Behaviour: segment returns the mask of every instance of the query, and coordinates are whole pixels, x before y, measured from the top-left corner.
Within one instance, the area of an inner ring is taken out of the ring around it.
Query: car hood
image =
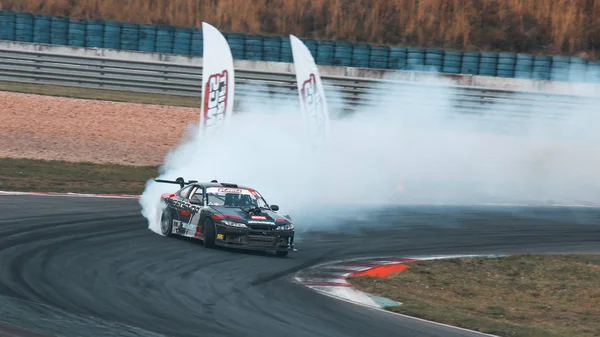
[[[274,212],[270,210],[261,210],[261,214],[258,215],[246,213],[242,208],[236,207],[213,206],[213,208],[224,216],[233,218],[233,220],[239,220],[239,218],[243,219],[246,223],[265,224],[271,224],[275,225],[284,224],[290,221],[289,219]]]

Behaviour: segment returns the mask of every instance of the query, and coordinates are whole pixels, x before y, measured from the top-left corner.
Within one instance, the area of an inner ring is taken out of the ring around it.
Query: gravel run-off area
[[[1,107],[0,112],[0,157],[74,161],[86,161],[96,163],[109,163],[129,165],[161,165],[166,153],[180,142],[188,125],[198,122],[200,109],[196,108],[154,105],[70,98],[8,92],[0,92]]]

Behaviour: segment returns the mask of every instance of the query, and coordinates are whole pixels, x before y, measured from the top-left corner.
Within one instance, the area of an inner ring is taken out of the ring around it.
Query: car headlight
[[[294,228],[293,224],[287,224],[285,225],[281,225],[277,227],[277,230],[293,230]]]
[[[247,228],[247,226],[245,224],[237,222],[226,220],[222,220],[223,224],[225,224],[227,226],[241,228]]]

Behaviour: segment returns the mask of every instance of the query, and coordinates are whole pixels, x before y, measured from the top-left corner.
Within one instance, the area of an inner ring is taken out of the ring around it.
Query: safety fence
[[[590,61],[579,57],[547,56],[507,53],[454,51],[438,49],[392,46],[378,46],[340,41],[326,41],[302,39],[314,56],[317,64],[323,65],[417,71],[433,71],[447,73],[577,82],[600,83],[600,61]],[[146,25],[96,20],[81,21],[62,17],[44,16],[0,11],[0,40],[4,40],[98,48],[104,48],[198,56],[203,55],[203,40],[201,28],[189,28],[158,25]],[[293,62],[289,36],[262,36],[233,33],[223,33],[230,45],[235,60],[253,60],[273,62]]]
[[[488,122],[507,121],[508,124],[494,124],[513,128],[509,124],[522,124],[532,118],[540,120],[557,121],[578,111],[589,110],[600,105],[600,99],[541,93],[529,93],[456,86],[438,85],[409,82],[327,76],[323,77],[328,102],[333,112],[348,113],[367,110],[371,113],[410,111],[417,118],[425,112],[444,112],[448,116],[475,119]],[[202,66],[184,65],[175,61],[134,61],[95,56],[76,56],[67,54],[36,51],[17,51],[13,49],[0,49],[0,81],[45,84],[197,97],[201,96]],[[298,95],[295,75],[291,73],[276,73],[236,69],[235,76],[236,92],[234,105],[237,112],[259,109],[284,112],[298,110]]]

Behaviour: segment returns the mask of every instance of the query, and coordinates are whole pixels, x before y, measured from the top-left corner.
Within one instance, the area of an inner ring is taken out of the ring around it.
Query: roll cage
[[[213,187],[219,187],[217,186],[210,186],[199,184],[191,184],[180,189],[176,194],[181,197],[185,199],[190,201],[190,203],[202,206],[208,205],[208,196],[206,192],[207,189]],[[266,209],[270,209],[270,206],[263,196],[261,195],[255,198],[261,199],[264,204]],[[246,187],[241,189],[247,189]],[[218,197],[216,198],[222,199]]]

